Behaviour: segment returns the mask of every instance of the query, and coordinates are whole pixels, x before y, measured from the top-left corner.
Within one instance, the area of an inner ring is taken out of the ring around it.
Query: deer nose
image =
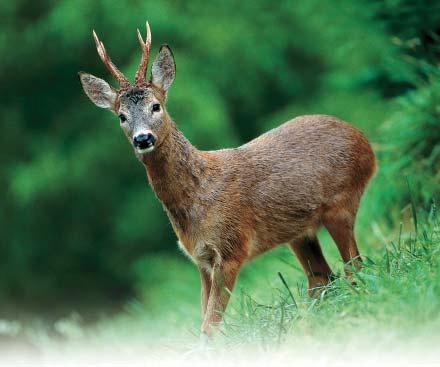
[[[134,137],[133,142],[134,146],[139,149],[144,150],[142,149],[147,149],[155,145],[156,139],[152,133],[147,133],[145,134],[141,134]]]

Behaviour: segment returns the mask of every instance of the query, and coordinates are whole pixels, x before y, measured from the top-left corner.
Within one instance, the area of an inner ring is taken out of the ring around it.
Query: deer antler
[[[117,80],[122,88],[127,88],[130,84],[128,80],[123,74],[113,63],[108,55],[106,50],[103,44],[99,39],[97,36],[95,31],[93,29],[93,35],[96,45],[97,51],[102,61],[106,66],[107,68],[111,73]]]
[[[138,28],[137,33],[138,38],[142,51],[142,56],[141,61],[135,75],[135,84],[138,85],[145,83],[145,75],[148,64],[150,50],[151,42],[151,34],[150,27],[148,21],[146,21],[146,27],[147,33],[145,43]]]

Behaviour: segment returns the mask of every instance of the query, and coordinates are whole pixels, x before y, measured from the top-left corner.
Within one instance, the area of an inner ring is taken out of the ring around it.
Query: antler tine
[[[127,87],[131,84],[129,82],[128,80],[123,74],[113,63],[108,55],[103,43],[100,41],[95,31],[93,29],[93,35],[96,45],[97,51],[102,61],[106,66],[113,76],[115,77],[122,88]]]
[[[150,27],[148,21],[146,21],[146,27],[147,33],[145,43],[140,32],[137,28],[137,34],[140,45],[142,50],[142,54],[141,61],[135,75],[135,85],[143,84],[145,81],[145,75],[148,64],[150,50],[151,42],[151,32]]]

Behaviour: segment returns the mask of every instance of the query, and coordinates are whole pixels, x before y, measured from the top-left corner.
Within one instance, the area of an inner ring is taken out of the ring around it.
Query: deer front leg
[[[201,329],[202,333],[212,336],[212,326],[219,323],[225,310],[235,283],[241,265],[236,262],[228,262],[218,265],[214,265],[211,274],[211,287],[204,317]]]
[[[199,271],[201,279],[201,310],[202,322],[204,319],[205,315],[211,288],[211,275],[206,269],[199,267]]]

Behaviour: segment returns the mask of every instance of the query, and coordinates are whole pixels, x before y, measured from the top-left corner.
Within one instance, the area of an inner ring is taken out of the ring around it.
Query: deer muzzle
[[[135,148],[138,153],[145,153],[153,151],[155,147],[155,144],[157,140],[155,136],[150,132],[145,132],[147,133],[143,133],[136,135],[133,139],[133,144]]]

